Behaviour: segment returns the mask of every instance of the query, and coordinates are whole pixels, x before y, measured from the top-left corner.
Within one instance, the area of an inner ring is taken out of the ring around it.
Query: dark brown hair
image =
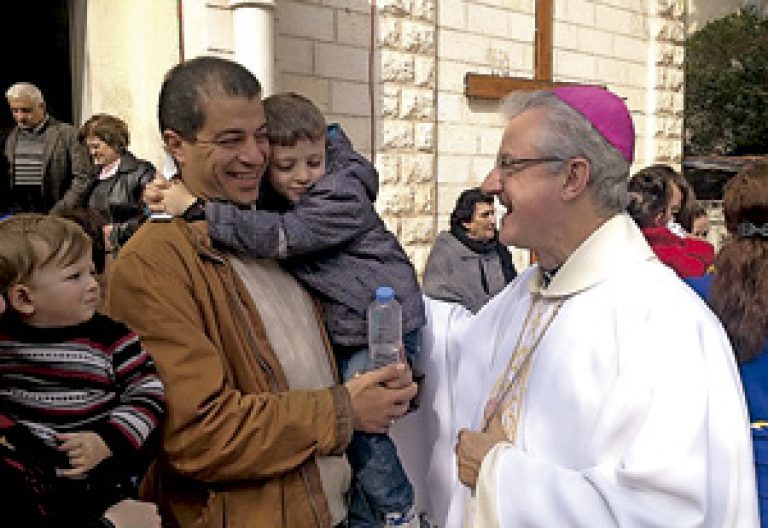
[[[213,56],[202,56],[190,59],[174,66],[167,72],[160,91],[158,106],[158,120],[161,133],[167,130],[173,130],[187,141],[195,141],[197,132],[205,125],[204,104],[207,99],[222,97],[242,97],[250,100],[261,97],[261,85],[254,75],[243,66],[233,61]]]
[[[629,180],[628,187],[630,200],[627,209],[630,215],[641,228],[654,227],[656,218],[666,210],[671,197],[671,186],[673,169],[665,165],[653,165],[640,170]]]
[[[95,114],[84,123],[80,129],[78,135],[79,141],[84,144],[88,137],[94,136],[102,140],[119,154],[121,154],[125,152],[130,142],[130,134],[126,123],[120,119],[114,116],[106,114]]]
[[[726,226],[731,236],[725,243],[715,260],[715,271],[710,298],[710,305],[723,323],[732,343],[739,363],[748,361],[758,356],[768,336],[768,238],[760,235],[750,236],[741,236],[736,233],[738,224],[748,222],[758,227],[768,225],[768,164],[762,163],[745,168],[727,183],[724,192],[724,211]]]
[[[267,133],[271,144],[281,146],[295,146],[298,141],[302,140],[317,141],[326,139],[326,121],[319,109],[308,99],[296,93],[283,93],[273,95],[264,99],[264,106],[267,124]]]

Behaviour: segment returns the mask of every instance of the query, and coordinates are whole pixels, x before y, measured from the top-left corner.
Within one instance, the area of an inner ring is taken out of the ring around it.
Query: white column
[[[274,0],[230,0],[229,4],[232,11],[235,60],[244,66],[256,76],[261,83],[264,96],[268,96],[275,91],[274,40],[274,14],[275,4]]]

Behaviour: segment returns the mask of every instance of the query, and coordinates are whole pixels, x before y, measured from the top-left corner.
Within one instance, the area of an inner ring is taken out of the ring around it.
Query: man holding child
[[[333,359],[315,304],[299,284],[272,260],[246,259],[212,248],[204,223],[187,213],[186,218],[146,226],[125,246],[114,266],[108,301],[109,312],[135,329],[153,358],[167,390],[167,419],[164,425],[163,450],[147,482],[166,522],[173,526],[308,526],[329,527],[344,523],[347,513],[344,496],[349,487],[350,469],[343,454],[354,431],[385,432],[392,420],[404,414],[416,389],[405,364],[393,365],[355,377],[342,386],[338,383]],[[220,199],[248,207],[256,201],[270,154],[259,82],[246,70],[233,62],[204,56],[181,64],[169,71],[160,93],[159,118],[166,148],[176,161],[182,180],[194,196],[207,200]]]

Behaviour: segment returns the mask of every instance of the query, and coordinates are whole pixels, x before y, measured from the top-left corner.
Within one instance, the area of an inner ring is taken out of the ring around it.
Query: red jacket
[[[642,231],[652,249],[660,260],[674,270],[681,278],[703,276],[714,261],[714,248],[710,243],[693,237],[678,237],[665,226],[650,228],[643,228]]]

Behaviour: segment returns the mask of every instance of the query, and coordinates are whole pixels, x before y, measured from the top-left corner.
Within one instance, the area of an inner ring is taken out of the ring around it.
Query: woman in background
[[[119,118],[106,114],[96,114],[83,124],[79,133],[79,138],[87,147],[96,167],[96,173],[92,181],[79,201],[79,206],[92,209],[106,218],[108,223],[104,228],[104,235],[109,249],[114,250],[123,245],[146,218],[141,202],[141,196],[144,186],[153,179],[156,171],[152,163],[137,158],[127,150],[130,140],[129,132],[126,124]]]
[[[708,303],[713,311],[721,320],[731,340],[739,367],[751,420],[761,522],[761,527],[768,528],[768,163],[745,168],[726,184],[724,195],[724,212],[726,227],[730,236],[715,259],[715,273],[687,281]]]
[[[707,272],[714,258],[714,248],[710,243],[686,235],[680,236],[674,233],[668,226],[672,218],[676,194],[676,185],[673,179],[674,169],[664,165],[653,165],[638,171],[629,181],[628,188],[630,199],[628,210],[630,215],[641,229],[647,241],[660,261],[670,267],[682,278],[700,276]]]

